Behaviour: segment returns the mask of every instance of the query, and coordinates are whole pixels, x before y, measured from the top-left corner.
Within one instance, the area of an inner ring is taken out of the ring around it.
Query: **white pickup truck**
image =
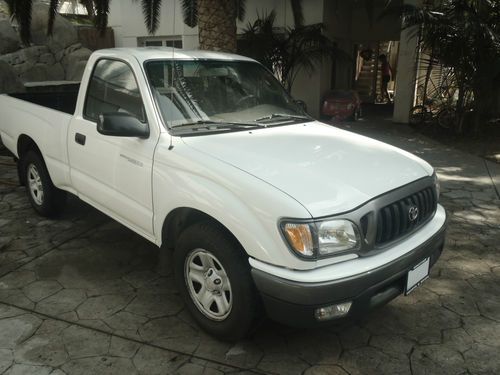
[[[68,191],[162,248],[173,251],[175,278],[189,310],[201,327],[217,337],[234,341],[250,332],[263,307],[270,318],[296,326],[318,325],[360,315],[404,293],[408,293],[426,279],[443,249],[446,215],[438,201],[439,187],[434,170],[428,163],[398,148],[312,120],[292,99],[268,70],[254,60],[231,54],[161,48],[104,49],[91,55],[80,86],[60,94],[31,93],[0,96],[0,133],[2,141],[18,161],[20,182],[26,185],[30,203],[41,215],[52,216],[61,210]]]

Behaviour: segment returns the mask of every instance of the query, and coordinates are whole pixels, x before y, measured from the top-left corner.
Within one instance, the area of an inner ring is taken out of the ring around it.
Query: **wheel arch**
[[[189,207],[178,207],[169,212],[163,223],[161,237],[161,246],[171,250],[175,250],[175,245],[181,233],[187,228],[195,223],[207,221],[212,222],[228,235],[243,252],[244,248],[241,243],[231,231],[227,227],[214,217],[200,210]]]
[[[34,140],[29,136],[25,134],[21,134],[18,138],[17,145],[17,154],[19,161],[17,165],[19,180],[21,185],[25,185],[26,181],[26,177],[22,171],[23,166],[21,161],[24,156],[27,152],[31,151],[35,151],[37,153],[41,156],[43,161],[43,156],[40,149]]]

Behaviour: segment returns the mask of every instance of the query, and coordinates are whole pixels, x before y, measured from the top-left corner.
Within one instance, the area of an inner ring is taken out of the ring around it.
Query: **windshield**
[[[301,108],[296,104],[270,72],[256,62],[237,61],[194,60],[156,60],[145,63],[146,71],[157,104],[165,124],[172,128],[200,123],[249,124],[265,121],[276,123],[278,118],[287,118],[289,122],[308,118]]]

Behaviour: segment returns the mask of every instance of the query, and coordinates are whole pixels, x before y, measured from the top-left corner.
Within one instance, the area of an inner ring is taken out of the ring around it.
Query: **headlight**
[[[298,223],[288,222],[282,223],[281,228],[288,243],[293,250],[300,256],[312,259],[333,255],[342,252],[356,250],[359,248],[360,241],[359,232],[355,224],[348,220],[340,219],[329,220],[306,223]]]
[[[440,193],[440,185],[436,172],[434,172],[433,177],[435,190],[436,190],[437,199],[439,199]]]

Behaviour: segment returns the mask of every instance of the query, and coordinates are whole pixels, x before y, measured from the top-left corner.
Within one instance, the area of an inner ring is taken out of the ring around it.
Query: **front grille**
[[[417,228],[429,219],[435,211],[437,207],[437,199],[435,191],[432,187],[428,187],[404,198],[388,205],[380,209],[377,214],[377,227],[375,245],[380,246],[395,240],[409,233]],[[414,218],[416,209],[418,213]],[[413,215],[410,215],[410,210],[412,211]]]

